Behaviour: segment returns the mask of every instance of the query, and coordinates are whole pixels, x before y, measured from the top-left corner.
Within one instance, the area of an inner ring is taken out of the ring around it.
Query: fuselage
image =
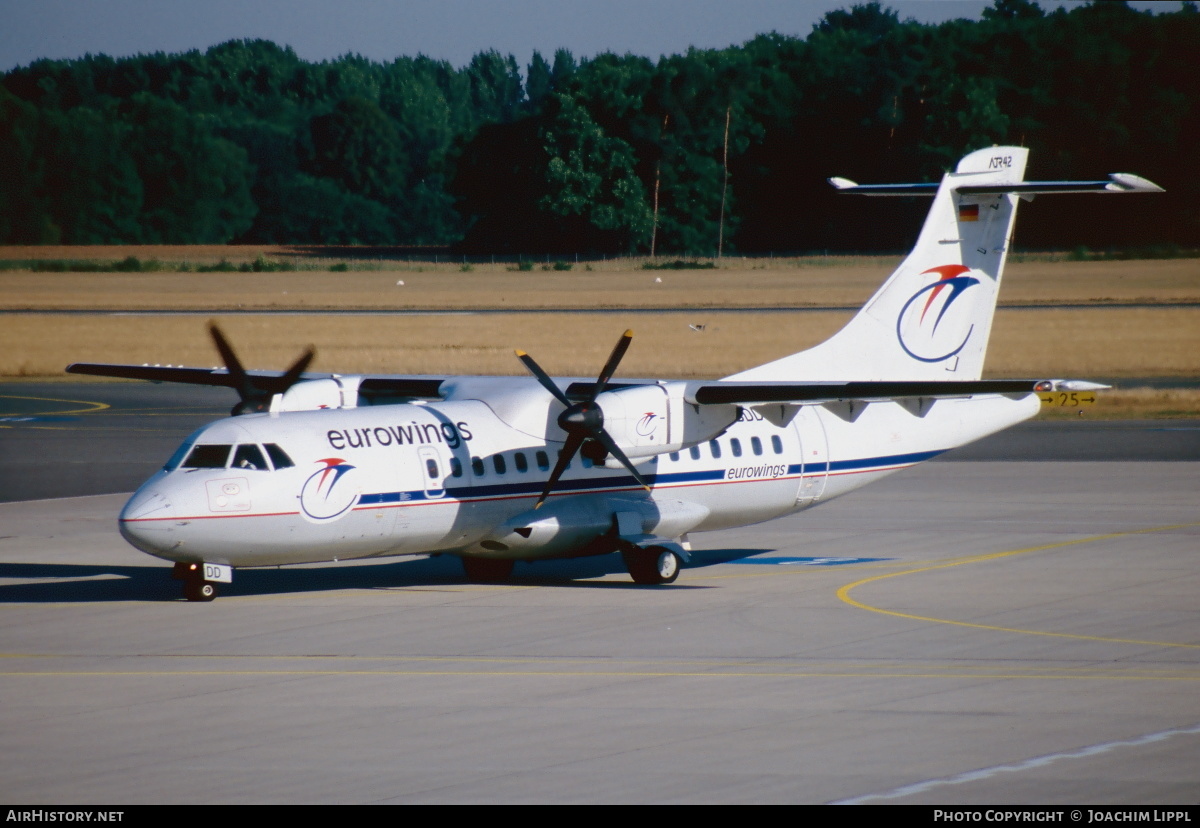
[[[515,426],[481,399],[237,416],[216,422],[192,434],[164,467],[132,496],[120,516],[121,533],[137,548],[164,559],[185,562],[216,562],[241,567],[427,553],[529,560],[609,551],[593,541],[614,532],[672,537],[764,521],[815,505],[1035,415],[1038,398],[985,395],[937,401],[921,410],[895,402],[800,407],[787,422],[776,424],[751,407],[740,409],[735,421],[714,438],[636,462],[651,491],[644,490],[629,473],[576,457],[545,504],[534,509],[563,443],[551,424],[532,434],[527,421],[553,424],[557,403],[545,397],[543,417],[524,415]]]

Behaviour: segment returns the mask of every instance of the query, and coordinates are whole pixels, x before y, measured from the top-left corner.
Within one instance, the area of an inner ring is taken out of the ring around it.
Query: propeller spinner
[[[310,347],[297,359],[287,371],[279,375],[250,377],[223,333],[215,323],[209,323],[209,332],[231,378],[231,385],[239,395],[241,401],[230,410],[233,416],[249,413],[268,411],[273,396],[285,392],[298,381],[315,356],[315,349]]]
[[[628,329],[619,340],[601,371],[588,400],[573,404],[535,361],[525,351],[517,350],[516,355],[541,385],[566,408],[558,417],[558,424],[568,436],[548,481],[534,509],[540,508],[556,485],[564,470],[588,440],[593,441],[621,462],[640,485],[649,491],[650,487],[604,428],[603,411],[596,401],[612,377],[631,342],[633,333]]]

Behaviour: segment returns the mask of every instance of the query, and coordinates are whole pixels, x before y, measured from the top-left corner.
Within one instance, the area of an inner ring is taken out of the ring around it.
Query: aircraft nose
[[[125,505],[119,517],[119,528],[122,535],[131,545],[149,554],[156,555],[177,545],[173,530],[173,522],[176,512],[167,496],[157,489],[144,488],[136,492]]]
[[[122,521],[130,520],[132,521],[157,518],[169,518],[174,516],[169,499],[160,491],[156,489],[141,489],[133,495],[125,505],[120,515]]]

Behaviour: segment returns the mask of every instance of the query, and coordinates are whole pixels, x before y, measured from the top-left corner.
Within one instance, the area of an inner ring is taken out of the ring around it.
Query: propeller
[[[558,424],[568,436],[548,481],[534,508],[540,508],[573,458],[589,440],[619,460],[639,483],[649,492],[650,487],[605,429],[602,409],[596,402],[596,398],[602,393],[615,372],[631,342],[633,333],[628,329],[619,340],[601,371],[588,400],[573,404],[535,361],[525,351],[517,350],[515,354],[541,385],[566,408],[558,417]],[[593,460],[602,459],[603,452],[590,452],[585,446],[583,454]]]
[[[209,331],[231,379],[230,385],[239,393],[240,402],[231,409],[231,414],[235,416],[243,414],[267,411],[273,396],[285,392],[298,381],[315,356],[315,348],[309,347],[283,375],[250,377],[223,333],[216,324],[210,322]]]

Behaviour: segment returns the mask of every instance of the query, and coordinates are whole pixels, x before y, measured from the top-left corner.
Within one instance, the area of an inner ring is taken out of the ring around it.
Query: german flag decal
[[[979,213],[979,206],[976,204],[963,204],[959,206],[958,215],[960,221],[969,221],[971,222],[978,221]]]

